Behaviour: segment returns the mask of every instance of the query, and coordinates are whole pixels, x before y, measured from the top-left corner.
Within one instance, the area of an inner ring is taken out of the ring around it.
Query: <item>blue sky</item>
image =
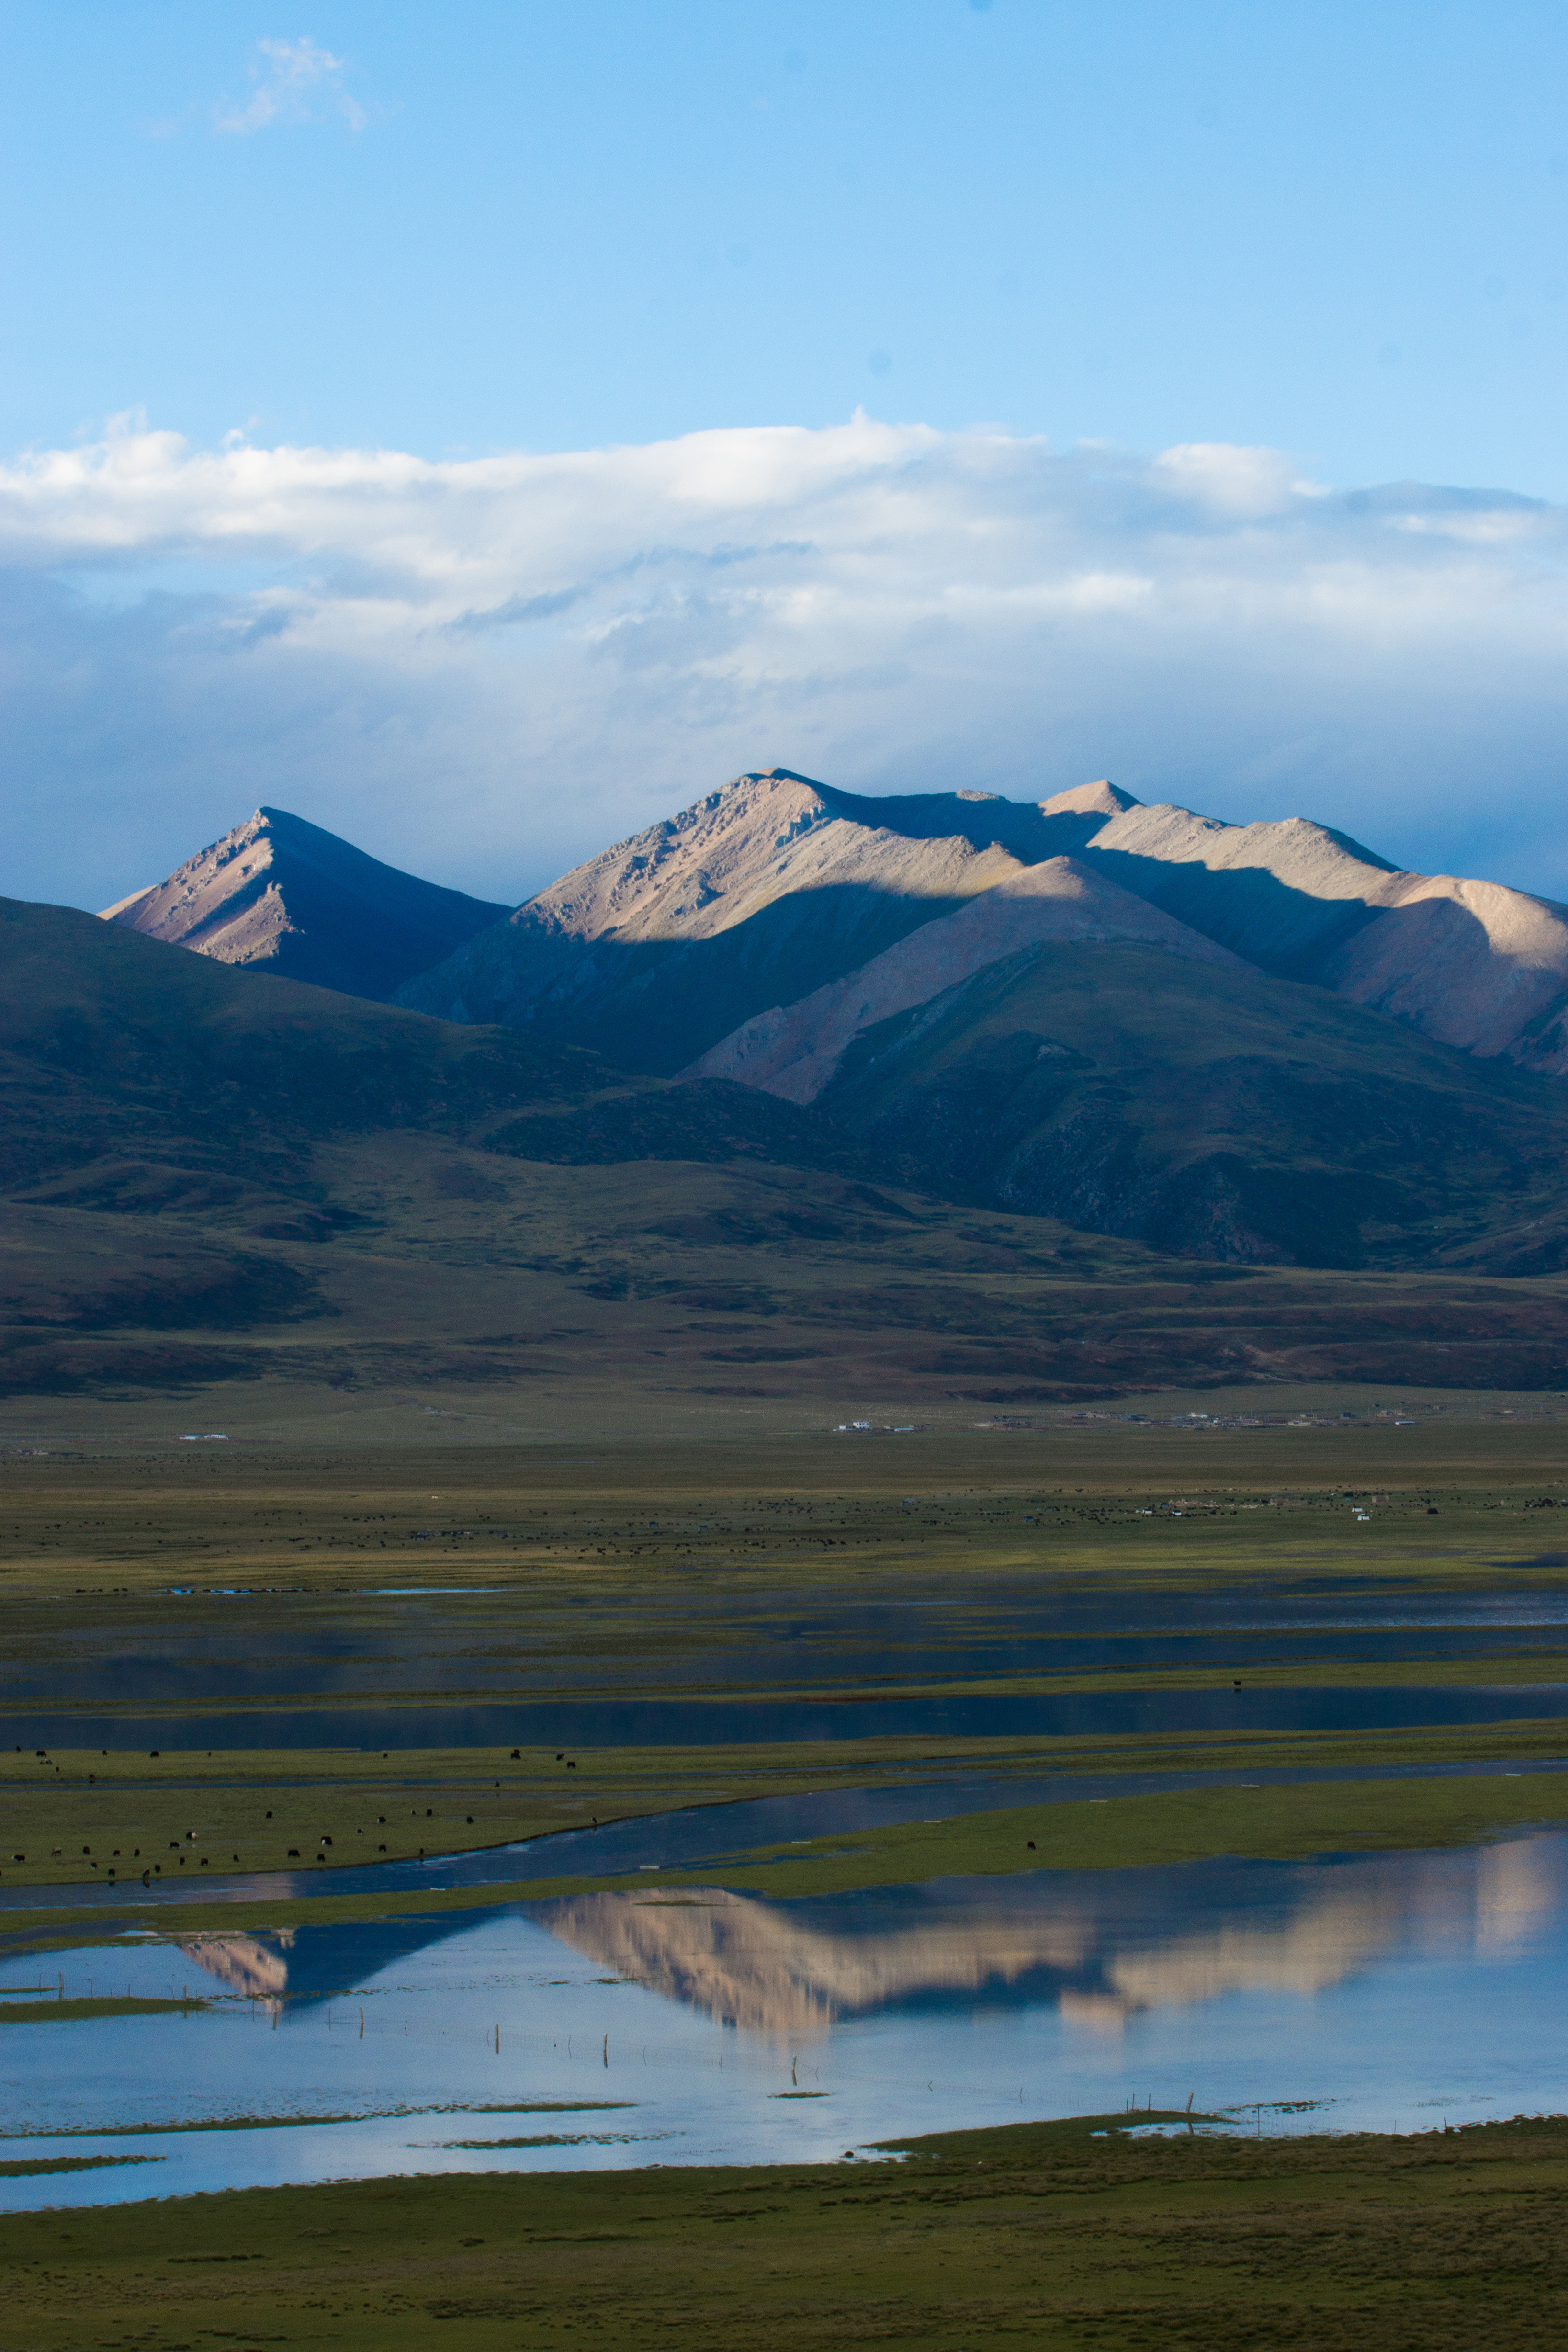
[[[1193,438],[1286,446],[1343,481],[1418,478],[1568,493],[1562,392],[1568,338],[1568,16],[1546,5],[1333,5],[929,0],[723,0],[326,5],[295,20],[227,0],[10,0],[1,151],[10,222],[0,446],[56,438],[129,406],[204,441],[241,425],[263,436],[445,453],[648,440],[713,425],[837,422],[856,407],[953,428],[979,421],[1153,449]],[[218,129],[286,74],[256,44],[302,41],[341,63],[252,129]]]
[[[1281,597],[1315,610],[1299,534],[1223,499],[1230,616],[1207,644],[1204,695],[1175,692],[1168,655],[1133,627],[1084,674],[1077,651],[1020,641],[1008,677],[960,662],[942,711],[895,681],[922,677],[918,632],[954,618],[938,553],[994,528],[967,459],[950,470],[924,545],[929,608],[893,615],[824,719],[828,654],[801,672],[716,655],[714,630],[796,593],[782,579],[714,588],[723,519],[703,539],[704,585],[645,592],[665,546],[578,519],[600,568],[562,656],[586,662],[636,619],[644,682],[557,707],[550,659],[477,688],[464,664],[413,687],[396,628],[375,654],[370,564],[392,579],[397,550],[367,544],[361,499],[270,529],[272,478],[243,513],[226,488],[199,514],[202,453],[301,446],[452,466],[794,425],[831,436],[860,410],[972,451],[974,426],[1061,454],[1110,452],[1075,576],[1160,577],[1137,468],[1187,445],[1265,448],[1316,498],[1406,481],[1568,499],[1568,17],[1542,5],[1139,5],[955,0],[537,5],[329,5],[285,17],[227,0],[5,0],[0,174],[5,216],[0,453],[31,487],[0,514],[1,586],[24,647],[1,683],[15,736],[0,884],[23,893],[118,896],[268,797],[477,885],[501,841],[514,889],[738,767],[773,757],[873,789],[896,773],[1030,792],[1115,765],[1145,798],[1177,790],[1228,816],[1306,810],[1364,829],[1411,863],[1480,858],[1504,879],[1539,874],[1557,775],[1560,543],[1554,528],[1470,524],[1444,563],[1441,623],[1415,652],[1420,597],[1388,581],[1388,667],[1345,634],[1330,692],[1318,657],[1292,664]],[[560,517],[537,531],[506,509],[516,578],[469,583],[496,606],[582,589]],[[1458,733],[1421,707],[1464,634],[1468,582],[1473,639],[1508,657],[1477,667]],[[54,453],[102,449],[113,417],[119,468],[36,496]],[[190,653],[206,627],[257,654],[244,679]],[[159,499],[124,495],[131,447],[158,447]],[[1037,469],[1038,589],[1062,533]],[[891,510],[867,497],[859,558],[872,579]],[[463,562],[480,562],[476,475],[464,477]],[[804,523],[768,495],[769,544],[803,544]],[[967,677],[986,676],[1010,716],[990,731]],[[602,607],[608,575],[643,582],[636,614]],[[88,820],[89,847],[59,839],[61,795]],[[184,487],[167,508],[169,435],[184,436]],[[1490,746],[1486,824],[1477,819],[1475,744]],[[760,513],[748,457],[733,530]],[[1335,577],[1368,560],[1352,524]],[[422,591],[455,556],[421,550]]]

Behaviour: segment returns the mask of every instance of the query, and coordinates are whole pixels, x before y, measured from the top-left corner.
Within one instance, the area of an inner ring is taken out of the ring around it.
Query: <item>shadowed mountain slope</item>
[[[225,968],[72,910],[0,899],[0,1080],[6,1115],[0,1129],[0,1180],[15,1182],[131,1143],[183,1163],[199,1151],[232,1178],[264,1164],[290,1165],[310,1138],[356,1128],[442,1125],[593,1087],[590,1057],[518,1033],[457,1029],[330,991]]]
[[[889,1153],[918,1152],[927,1183],[993,1206],[1043,1214],[1179,1253],[1240,1263],[1385,1266],[1458,1260],[1479,1246],[1499,1272],[1511,1263],[1500,1232],[1514,1234],[1512,1263],[1521,1271],[1564,1263],[1568,1099],[1557,1083],[1416,1036],[1327,993],[1251,972],[1236,961],[1216,968],[1131,944],[1048,944],[1024,949],[923,1002],[865,1023],[842,1046],[821,1089],[793,1088],[794,1098],[814,1098],[852,1133]],[[819,1072],[797,1061],[783,1079]]]
[[[618,1071],[596,1055],[509,1029],[454,1025],[315,987],[226,969],[124,932],[75,910],[0,899],[0,1185],[70,1182],[80,1200],[85,1169],[136,1152],[144,1170],[165,1166],[172,1187],[191,1178],[220,1193],[299,1180],[318,1145],[350,1135],[398,1131],[503,1139],[520,1118],[578,1113],[602,1141],[622,1119],[631,1130],[656,1120],[667,1149],[695,1160],[787,1146],[808,1165],[860,1166],[864,1150],[818,1116],[724,1082],[677,1089]]]
[[[791,1004],[753,1018],[681,1073],[689,1078],[728,1076],[797,1102],[813,1101],[832,1081],[855,1037],[879,1024],[936,1000],[989,969],[1002,969],[1031,948],[1051,944],[1102,945],[1113,940],[1136,941],[1179,959],[1250,977],[1239,959],[1067,857],[1054,857],[1007,877],[949,914],[931,919],[857,970]]]
[[[163,882],[101,911],[104,919],[229,964],[243,965],[372,999],[389,998],[399,983],[446,957],[472,935],[503,919],[509,909],[429,883],[373,859],[343,840],[286,812],[265,808],[184,864]]]

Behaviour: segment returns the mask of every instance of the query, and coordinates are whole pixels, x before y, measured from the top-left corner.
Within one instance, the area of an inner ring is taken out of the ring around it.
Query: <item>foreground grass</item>
[[[188,2352],[211,2342],[353,2351],[553,2352],[590,2343],[613,2352],[668,2343],[685,2352],[832,2352],[864,2344],[886,2352],[952,2352],[997,2336],[1051,2348],[1191,2346],[1207,2352],[1471,2352],[1474,2346],[1568,2346],[1568,2120],[1541,2117],[1412,2137],[1130,2138],[1124,2115],[939,2136],[911,2144],[909,2156],[829,2166],[439,2178],[287,2188],[0,2220],[11,2340],[36,2352]]]

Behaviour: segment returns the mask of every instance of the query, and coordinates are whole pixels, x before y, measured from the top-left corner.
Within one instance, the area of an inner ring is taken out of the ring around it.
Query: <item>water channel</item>
[[[17,1750],[97,1748],[103,1749],[357,1748],[381,1752],[413,1747],[592,1747],[695,1746],[885,1738],[1087,1737],[1154,1733],[1359,1730],[1452,1726],[1568,1716],[1568,1683],[1533,1683],[1060,1691],[1040,1694],[936,1692],[887,1697],[584,1699],[458,1706],[425,1704],[298,1708],[283,1706],[170,1714],[30,1708],[0,1715],[0,1743]]]

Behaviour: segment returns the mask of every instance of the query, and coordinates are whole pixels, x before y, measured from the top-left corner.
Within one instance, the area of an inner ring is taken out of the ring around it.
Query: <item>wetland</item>
[[[1139,2340],[1082,2290],[1090,2242],[1063,2232],[988,2299],[953,2184],[993,2169],[1014,2184],[987,2222],[1008,2232],[1061,2197],[1116,2248],[1128,2310],[1200,2314],[1207,2342],[1239,2342],[1224,2257],[1150,2251],[1184,2195],[1254,2229],[1302,2196],[1415,2195],[1420,2243],[1448,2199],[1527,2179],[1550,2200],[1567,2152],[1548,2116],[1568,2105],[1557,2020],[1568,1979],[1568,1583],[1550,1531],[1568,1500],[1562,1423],[1431,1413],[1404,1428],[935,1432],[918,1452],[818,1438],[681,1446],[598,1441],[591,1456],[486,1444],[181,1454],[168,1442],[12,1453],[0,1518],[0,2022],[5,2023],[0,2249],[37,2300],[39,2342],[88,2346],[87,2308],[150,2263],[219,2260],[208,2215],[233,2214],[290,2344],[410,2341],[437,2307],[454,2345],[567,2340],[566,2269],[515,2273],[464,2237],[612,2243],[591,2288],[604,2341],[634,2343],[640,2298],[700,2343],[730,2341],[717,2274],[663,2267],[721,2224],[747,2277],[798,2278],[799,2245],[832,2242],[817,2297],[782,2290],[781,2341],[949,2345],[956,2311],[1067,2344]],[[1355,2273],[1371,2315],[1357,2341],[1400,2343],[1414,2295],[1437,2344],[1478,2288],[1416,2286],[1381,2253]],[[413,2285],[382,2225],[418,2189],[421,2231],[448,2231]],[[353,2238],[358,2318],[319,2269],[300,2228]],[[260,2328],[235,2278],[200,2276],[211,2326]],[[948,2245],[919,2288],[887,2268],[901,2230]],[[1281,2252],[1270,2294],[1335,2300],[1320,2273]],[[646,2222],[616,2225],[597,2201],[630,2171]],[[68,2214],[54,2285],[28,2235]],[[832,2212],[819,2242],[761,2212]]]

